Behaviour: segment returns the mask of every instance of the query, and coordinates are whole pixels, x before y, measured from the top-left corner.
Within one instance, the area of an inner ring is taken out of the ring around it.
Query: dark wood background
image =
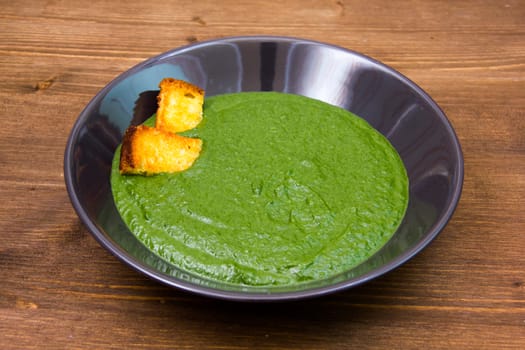
[[[145,1],[127,0],[99,1],[0,1],[0,167],[0,349],[60,348],[299,349],[525,349],[525,2],[517,0],[499,1],[253,1]],[[465,156],[464,192],[456,213],[441,235],[422,253],[397,270],[366,285],[326,297],[300,302],[263,305],[230,303],[198,297],[154,283],[124,265],[98,245],[78,219],[68,200],[63,177],[63,153],[68,134],[79,113],[94,95],[113,78],[147,58],[187,43],[226,36],[254,34],[288,35],[328,42],[365,53],[399,70],[424,88],[442,107],[457,131]]]

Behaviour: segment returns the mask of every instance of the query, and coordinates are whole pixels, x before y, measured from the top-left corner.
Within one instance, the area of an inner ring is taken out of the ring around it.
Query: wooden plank
[[[276,4],[260,1],[145,2],[141,1],[0,1],[0,71],[3,78],[0,87],[0,169],[0,349],[74,348],[287,349],[337,349],[355,347],[370,349],[523,349],[525,345],[525,218],[523,214],[525,190],[525,4],[518,0],[501,2],[473,1],[289,1]],[[70,204],[64,185],[62,160],[65,144],[74,121],[91,98],[112,79],[145,59],[188,43],[226,36],[255,34],[286,35],[323,41],[365,53],[397,69],[429,92],[447,114],[461,141],[465,157],[465,180],[462,198],[453,219],[433,243],[419,255],[395,271],[365,285],[323,298],[291,303],[265,304],[230,303],[199,297],[155,283],[124,265],[99,245],[80,222]]]

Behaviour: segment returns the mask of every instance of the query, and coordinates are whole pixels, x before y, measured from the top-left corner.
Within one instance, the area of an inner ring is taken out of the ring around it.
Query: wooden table
[[[0,117],[3,125],[0,129],[0,349],[62,348],[119,348],[240,349],[263,348],[294,349],[525,349],[525,45],[525,3],[519,0],[497,1],[279,1],[145,1],[127,0],[99,1],[0,1]],[[328,42],[365,53],[399,70],[426,90],[443,108],[457,131],[465,156],[465,176],[463,196],[452,220],[430,247],[402,267],[366,285],[329,296],[301,302],[270,304],[231,303],[198,297],[157,284],[121,263],[95,242],[71,207],[63,180],[63,153],[68,134],[79,113],[94,95],[114,77],[147,58],[188,43],[219,37],[256,34],[287,35]]]

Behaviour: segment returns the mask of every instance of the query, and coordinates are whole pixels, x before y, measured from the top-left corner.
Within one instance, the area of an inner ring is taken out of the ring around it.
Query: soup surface
[[[288,285],[328,277],[352,268],[370,257],[388,241],[401,223],[408,203],[408,181],[405,168],[397,152],[385,138],[362,119],[340,108],[302,96],[272,92],[246,92],[209,97],[205,100],[203,121],[198,127],[183,134],[203,139],[203,146],[200,156],[190,169],[179,173],[144,176],[120,175],[118,170],[119,148],[115,155],[111,177],[114,200],[123,220],[129,228],[147,247],[167,261],[190,273],[224,282],[249,285]]]

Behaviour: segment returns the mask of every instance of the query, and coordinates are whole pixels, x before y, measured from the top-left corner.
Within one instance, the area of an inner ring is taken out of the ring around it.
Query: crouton
[[[121,148],[120,163],[119,169],[121,174],[130,174],[151,175],[162,173],[180,172],[189,168],[199,156],[202,146],[202,140],[195,138],[186,137],[143,125],[137,126],[130,126],[127,130],[124,136]]]
[[[165,78],[159,83],[160,91],[158,98],[158,107],[156,117],[156,128],[175,133],[189,130],[194,128],[202,121],[202,107],[204,99],[204,90],[185,81],[169,78]]]

